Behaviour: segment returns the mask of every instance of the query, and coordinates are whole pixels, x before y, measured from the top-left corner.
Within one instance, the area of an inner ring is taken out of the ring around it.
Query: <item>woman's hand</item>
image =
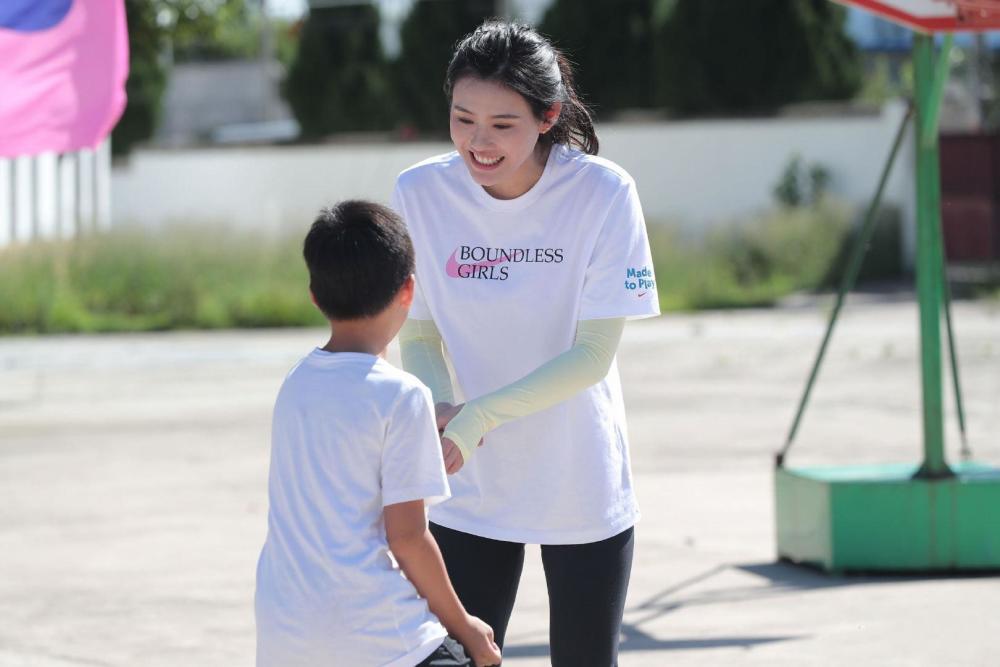
[[[463,454],[457,445],[450,438],[442,438],[442,451],[446,472],[450,475],[457,473],[463,467],[465,462]]]
[[[442,444],[442,450],[446,471],[449,475],[457,473],[464,465],[465,459],[461,451],[454,441],[443,436],[449,424],[465,407],[464,403],[455,405],[445,402],[435,404],[437,425]],[[482,447],[484,440],[480,439],[476,446]]]
[[[464,464],[464,457],[458,447],[452,440],[442,437],[442,453],[447,474],[451,475],[459,471]],[[439,435],[442,435],[449,423],[464,407],[464,403],[456,405],[445,402],[435,404],[436,418]]]

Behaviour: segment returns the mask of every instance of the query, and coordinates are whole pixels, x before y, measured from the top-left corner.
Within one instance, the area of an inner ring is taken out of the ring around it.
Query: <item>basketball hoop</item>
[[[834,0],[838,3],[867,10],[888,20],[926,34],[957,32],[980,32],[992,30],[1000,30],[1000,0]]]
[[[995,26],[1000,17],[1000,0],[941,0],[956,7],[958,21],[974,26],[985,25]]]

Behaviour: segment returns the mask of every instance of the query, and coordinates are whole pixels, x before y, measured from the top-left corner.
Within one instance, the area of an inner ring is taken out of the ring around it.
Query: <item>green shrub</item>
[[[825,285],[850,234],[850,213],[845,207],[826,201],[814,207],[779,209],[742,224],[725,226],[701,239],[687,238],[670,228],[654,225],[650,231],[662,310],[676,310],[768,306],[794,291],[819,289]]]
[[[259,235],[229,231],[219,227],[174,227],[159,232],[125,229],[68,242],[49,242],[0,250],[0,333],[119,331],[262,326],[318,325],[324,322],[308,298],[308,276],[300,256],[300,238],[267,239]]]
[[[0,333],[86,332],[322,325],[324,320],[309,300],[300,237],[273,238],[211,225],[191,225],[155,231],[125,228],[72,241],[57,241],[0,249]],[[743,224],[727,226],[700,238],[688,238],[667,225],[649,225],[662,309],[666,311],[767,306],[796,291],[826,289],[838,284],[855,231],[849,209],[826,200],[815,206],[777,209]],[[879,223],[861,278],[889,278],[900,273],[899,211],[887,210]]]
[[[877,213],[872,238],[863,259],[857,279],[860,284],[869,281],[897,280],[905,275],[905,269],[903,264],[902,239],[902,213],[897,207],[883,205]],[[845,238],[837,257],[831,265],[829,273],[822,282],[822,287],[833,289],[839,287],[860,230],[860,220],[858,225],[852,228],[847,238]]]
[[[778,181],[772,189],[772,193],[777,203],[786,207],[815,206],[825,198],[832,176],[829,168],[819,163],[804,164],[801,156],[796,153],[790,157]]]

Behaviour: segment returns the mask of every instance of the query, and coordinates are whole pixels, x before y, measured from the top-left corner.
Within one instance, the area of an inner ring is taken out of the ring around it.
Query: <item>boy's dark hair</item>
[[[414,270],[414,252],[411,240],[400,217],[387,207],[361,200],[348,200],[322,210],[304,240],[303,254],[310,276],[310,288],[321,311],[330,319],[348,320],[377,315],[387,307]]]

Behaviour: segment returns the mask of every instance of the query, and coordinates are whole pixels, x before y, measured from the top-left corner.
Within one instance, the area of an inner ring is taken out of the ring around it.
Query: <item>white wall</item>
[[[886,106],[881,114],[846,117],[794,118],[676,122],[663,124],[607,125],[601,128],[602,154],[625,167],[636,179],[647,218],[670,218],[690,225],[727,221],[773,204],[772,191],[792,155],[798,153],[805,163],[819,163],[831,170],[831,192],[852,201],[868,201],[874,193],[878,178],[906,108],[899,103]],[[911,158],[904,152],[895,166],[893,177],[887,187],[888,199],[901,203],[915,187]]]
[[[443,143],[332,144],[313,146],[139,151],[130,158],[129,164],[114,169],[114,219],[120,223],[135,222],[154,225],[178,221],[211,221],[270,230],[288,226],[307,227],[320,207],[348,197],[388,202],[396,175],[410,165],[434,154],[448,151],[451,145]]]
[[[93,229],[107,229],[111,223],[111,158],[110,139],[106,139],[95,149],[62,154],[48,153],[11,159],[0,158],[0,248],[15,243],[28,243],[38,240],[58,238],[72,238]]]
[[[825,165],[832,174],[831,190],[842,198],[862,204],[870,200],[905,107],[895,102],[876,114],[835,117],[608,124],[599,127],[602,155],[621,164],[636,178],[647,219],[703,228],[737,218],[772,205],[772,190],[792,154],[799,153],[805,162]],[[342,143],[315,146],[212,149],[171,151],[140,151],[113,172],[113,212],[115,221],[157,224],[173,221],[216,221],[271,230],[287,226],[305,227],[320,206],[347,197],[364,197],[387,202],[397,172],[426,157],[451,150],[448,143]],[[908,229],[912,225],[914,206],[913,150],[909,144],[902,152],[887,187],[886,200],[903,207]],[[907,232],[908,246],[912,248],[912,235]]]

